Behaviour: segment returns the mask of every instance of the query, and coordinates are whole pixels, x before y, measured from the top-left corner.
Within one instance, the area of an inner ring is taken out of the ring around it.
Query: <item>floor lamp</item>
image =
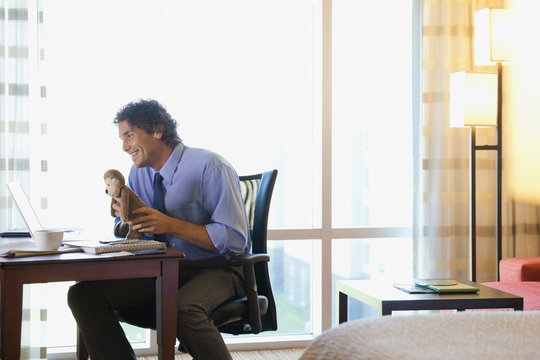
[[[476,155],[478,151],[496,151],[495,218],[496,263],[495,270],[496,280],[499,280],[499,262],[502,257],[502,63],[510,58],[509,51],[512,39],[511,32],[511,22],[508,10],[486,8],[475,12],[474,16],[475,28],[475,65],[496,65],[497,69],[496,73],[480,72],[462,72],[450,74],[450,126],[466,126],[470,127],[470,210],[470,281],[476,281],[476,174]],[[476,130],[477,126],[488,126],[496,128],[496,145],[476,145]]]
[[[511,12],[507,9],[499,9],[485,8],[474,13],[474,26],[475,34],[474,38],[475,48],[475,63],[477,66],[482,65],[496,65],[497,71],[497,117],[496,122],[497,132],[496,136],[497,140],[497,145],[491,147],[491,149],[497,151],[496,170],[496,209],[496,225],[495,229],[496,251],[496,259],[495,272],[496,280],[499,281],[499,263],[502,257],[502,145],[503,141],[502,137],[503,71],[503,64],[510,61],[513,44],[515,40],[514,31],[514,26]],[[471,277],[476,281],[476,268]],[[487,150],[491,150],[489,146],[486,146]]]
[[[502,150],[501,137],[497,136],[497,145],[476,145],[476,127],[497,127],[497,134],[502,133],[499,125],[498,102],[498,74],[485,72],[468,72],[464,71],[450,74],[450,127],[470,127],[470,156],[469,197],[469,231],[470,281],[476,281],[476,160],[477,151],[488,151],[493,150],[497,152],[496,205],[496,218],[497,224],[496,228],[497,250],[499,255],[498,245],[500,232],[498,228],[500,221],[500,198],[501,180],[499,176],[502,160],[501,154]]]

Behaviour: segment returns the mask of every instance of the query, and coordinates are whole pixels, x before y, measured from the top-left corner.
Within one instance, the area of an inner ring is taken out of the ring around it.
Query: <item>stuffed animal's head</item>
[[[119,171],[114,169],[111,169],[106,171],[104,175],[104,179],[106,186],[105,192],[112,198],[120,196],[121,189],[125,184],[125,179],[123,175]]]

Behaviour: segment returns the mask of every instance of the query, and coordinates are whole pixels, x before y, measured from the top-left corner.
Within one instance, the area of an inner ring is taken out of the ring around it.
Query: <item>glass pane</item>
[[[311,289],[312,255],[313,246],[310,240],[297,241],[270,241],[268,244],[268,250],[271,260],[269,263],[269,269],[273,293],[275,298],[277,311],[278,327],[278,332],[267,333],[268,335],[281,334],[302,334],[311,333],[312,329],[311,324]]]
[[[413,278],[412,257],[412,238],[379,238],[377,239],[333,239],[332,244],[332,289],[333,303],[336,304],[335,294],[336,290],[336,281],[346,279],[379,279],[391,282],[409,281]],[[350,319],[376,316],[377,312],[368,306],[352,301],[349,306]],[[335,323],[335,312],[336,306],[333,306],[333,323]]]
[[[46,115],[50,145],[49,171],[51,180],[62,178],[66,164],[70,164],[70,172],[78,174],[76,183],[50,183],[49,221],[56,226],[109,227],[111,222],[100,177],[107,168],[117,168],[127,174],[131,163],[129,157],[123,153],[116,128],[111,123],[119,107],[137,98],[155,98],[164,104],[179,124],[179,133],[186,145],[205,148],[218,152],[230,161],[240,174],[250,174],[275,168],[280,171],[272,203],[270,227],[311,227],[320,224],[319,198],[312,195],[320,193],[313,175],[320,172],[318,153],[314,160],[313,119],[314,13],[312,0],[295,1],[285,0],[262,1],[240,0],[229,1],[215,0],[186,1],[166,0],[95,0],[89,8],[82,1],[58,0],[46,3],[47,71],[54,75],[47,78]],[[62,210],[71,207],[73,191],[82,188],[87,189],[77,195],[80,203],[85,203],[85,213],[69,214]],[[85,16],[66,16],[66,14],[80,14],[83,5]]]
[[[268,242],[268,253],[272,259],[268,264],[273,295],[276,304],[278,331],[260,333],[260,335],[240,335],[240,337],[269,336],[299,334],[308,334],[312,333],[311,314],[311,291],[312,255],[313,246],[311,240],[298,240],[292,241],[281,240]],[[226,338],[237,338],[238,336],[222,334]]]
[[[412,0],[379,1],[333,0],[333,98],[333,226],[338,227],[349,227],[366,225],[389,226],[410,226],[412,219],[412,154],[411,29]]]
[[[75,346],[76,342],[77,329],[75,321],[67,304],[67,290],[74,282],[57,282],[46,284],[47,302],[47,343],[49,348],[48,352],[55,352],[63,350],[62,348]],[[73,351],[73,347],[69,350]],[[52,348],[59,348],[57,349],[50,349]]]
[[[47,310],[47,344],[49,353],[68,352],[72,352],[76,343],[76,338],[77,330],[76,323],[66,302],[68,289],[74,282],[57,282],[55,283],[47,283],[45,292],[47,296],[46,308]],[[121,323],[124,330],[129,341],[133,344],[134,348],[150,346],[149,339],[149,332],[148,330]]]

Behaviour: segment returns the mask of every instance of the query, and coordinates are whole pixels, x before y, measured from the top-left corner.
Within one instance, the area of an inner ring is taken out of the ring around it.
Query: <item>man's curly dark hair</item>
[[[173,119],[167,111],[165,107],[155,100],[146,100],[141,99],[129,103],[118,111],[113,122],[118,125],[119,122],[126,120],[131,126],[135,126],[150,134],[159,131],[163,132],[161,140],[167,144],[173,147],[182,142],[177,132],[177,121]]]

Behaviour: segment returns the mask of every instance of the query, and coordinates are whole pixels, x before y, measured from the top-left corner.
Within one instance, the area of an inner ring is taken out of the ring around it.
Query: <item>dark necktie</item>
[[[164,192],[163,191],[163,178],[158,171],[154,177],[153,188],[154,196],[152,204],[153,208],[165,214]],[[166,234],[155,234],[154,237],[155,240],[163,242],[166,242],[167,239]]]

